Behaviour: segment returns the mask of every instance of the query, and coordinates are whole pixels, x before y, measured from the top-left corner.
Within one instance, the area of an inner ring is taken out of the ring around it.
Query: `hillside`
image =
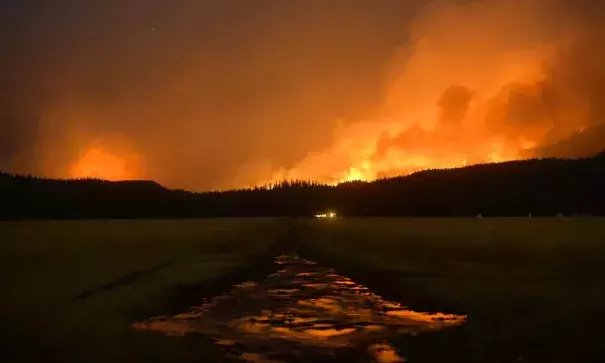
[[[605,149],[605,125],[599,125],[588,128],[582,132],[578,132],[559,142],[554,144],[542,147],[532,151],[532,155],[540,155],[544,157],[564,157],[562,156],[577,158],[586,157],[597,154]]]
[[[262,188],[217,192],[195,193],[165,188],[154,182],[146,181],[111,182],[98,180],[54,180],[0,173],[0,219],[77,218],[175,218],[198,217],[309,216],[319,211],[331,209],[343,216],[473,216],[480,214],[487,216],[512,216],[574,214],[605,215],[605,152],[593,157],[573,160],[557,159],[541,159],[477,165],[456,169],[422,171],[411,175],[366,182],[345,183],[335,187],[306,182],[285,182],[270,189]]]

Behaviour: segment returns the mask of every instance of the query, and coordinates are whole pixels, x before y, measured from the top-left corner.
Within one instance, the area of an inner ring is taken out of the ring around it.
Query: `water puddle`
[[[275,260],[280,269],[259,282],[247,282],[233,286],[230,292],[210,299],[184,313],[165,317],[155,317],[132,325],[136,330],[155,331],[177,336],[194,333],[203,334],[225,349],[226,355],[250,362],[316,361],[337,356],[343,352],[355,352],[346,361],[401,362],[405,360],[388,342],[396,334],[418,334],[458,325],[464,322],[466,316],[440,313],[432,314],[409,310],[397,303],[385,300],[347,277],[339,275],[333,270],[292,254],[279,256]]]

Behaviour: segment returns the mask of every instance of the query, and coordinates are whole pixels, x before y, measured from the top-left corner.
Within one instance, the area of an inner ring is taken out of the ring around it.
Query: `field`
[[[273,220],[252,219],[246,220],[102,221],[10,222],[0,224],[1,275],[3,279],[3,296],[0,300],[0,328],[4,362],[32,360],[39,361],[107,362],[128,361],[181,361],[200,350],[200,343],[183,340],[164,339],[157,345],[154,336],[135,333],[129,327],[134,320],[167,309],[177,308],[181,294],[213,293],[212,289],[220,288],[215,279],[244,272],[252,259],[258,259],[276,239],[281,227]],[[202,349],[209,358],[214,352],[210,344]],[[212,282],[207,287],[203,281]]]
[[[317,221],[308,229],[305,238],[310,253],[388,297],[398,300],[416,309],[466,313],[470,317],[464,327],[444,334],[427,336],[399,343],[405,357],[418,357],[418,361],[453,361],[470,362],[589,362],[605,358],[601,330],[605,323],[605,220],[561,218],[539,219],[520,218],[516,219],[370,219]]]
[[[605,358],[600,336],[605,317],[605,220],[560,218],[544,219],[366,219],[305,220],[269,219],[1,222],[0,227],[1,273],[4,293],[0,303],[0,330],[4,361],[126,362],[149,361],[161,362],[222,361],[221,350],[203,337],[192,335],[179,338],[133,331],[132,322],[156,315],[179,311],[203,297],[213,296],[237,282],[259,279],[273,268],[268,261],[284,246],[295,246],[303,257],[313,259],[369,287],[374,292],[418,310],[466,314],[469,319],[463,326],[438,333],[399,337],[393,342],[403,356],[417,362],[587,362]]]

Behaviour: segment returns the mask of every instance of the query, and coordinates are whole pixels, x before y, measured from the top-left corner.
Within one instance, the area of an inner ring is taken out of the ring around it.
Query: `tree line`
[[[258,217],[280,216],[289,217],[309,217],[319,212],[333,210],[341,216],[369,217],[374,216],[461,217],[476,216],[526,216],[585,215],[605,215],[605,152],[590,158],[578,159],[538,159],[476,165],[455,169],[421,171],[407,176],[380,179],[372,182],[351,182],[333,186],[307,181],[285,181],[269,186],[235,190],[197,193],[168,189],[152,181],[131,181],[113,182],[95,179],[61,180],[0,173],[0,220],[30,219],[148,218]]]

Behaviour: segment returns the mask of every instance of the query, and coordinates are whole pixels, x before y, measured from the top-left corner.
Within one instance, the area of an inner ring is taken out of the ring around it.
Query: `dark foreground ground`
[[[601,330],[605,321],[605,219],[525,219],[373,219],[321,220],[234,219],[216,220],[36,222],[0,223],[1,272],[4,297],[0,299],[0,345],[2,362],[169,362],[254,361],[395,361],[399,356],[413,362],[597,362],[605,359]]]

